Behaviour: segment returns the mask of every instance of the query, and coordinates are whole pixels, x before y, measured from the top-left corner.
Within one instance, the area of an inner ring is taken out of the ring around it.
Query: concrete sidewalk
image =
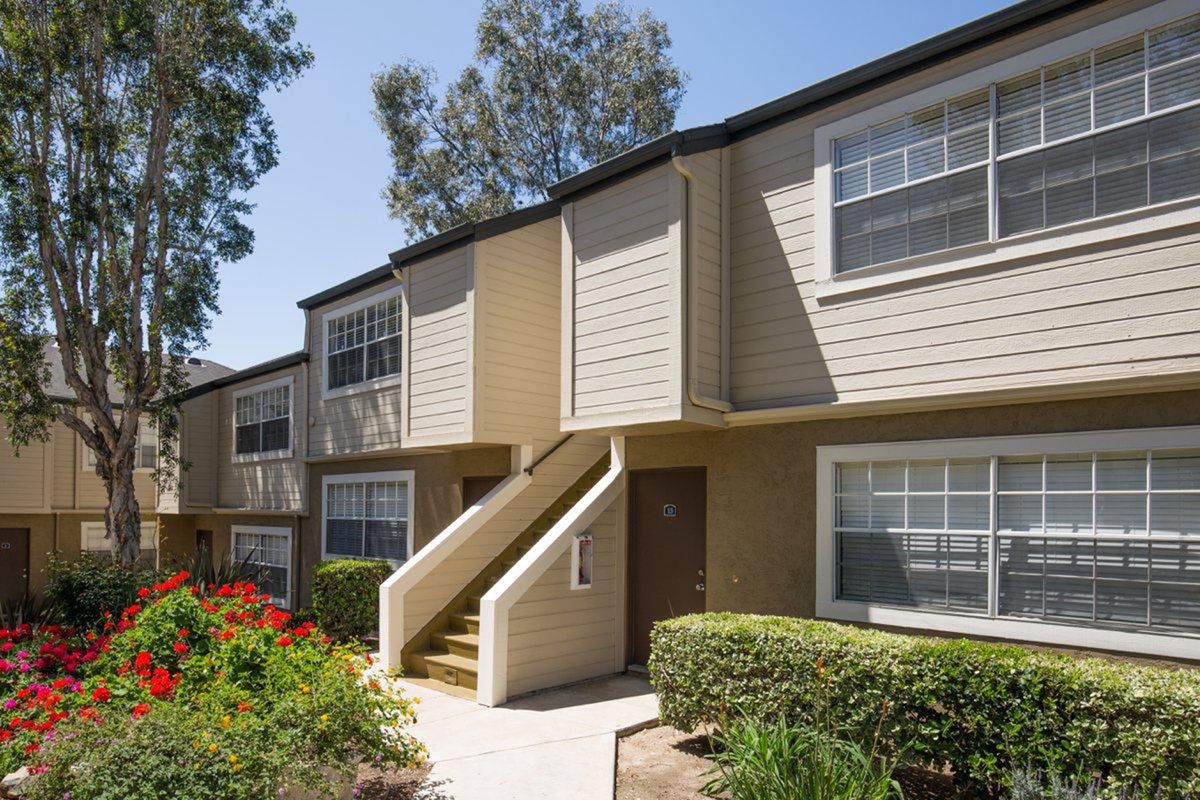
[[[616,734],[657,723],[657,700],[646,680],[622,674],[529,696],[493,709],[475,703],[401,680],[397,687],[420,698],[418,724],[409,730],[427,745],[433,769],[418,797],[422,800],[494,800],[552,798],[556,800],[612,800],[615,790]]]

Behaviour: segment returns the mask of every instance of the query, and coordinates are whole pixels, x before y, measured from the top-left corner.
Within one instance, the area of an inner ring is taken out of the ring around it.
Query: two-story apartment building
[[[558,429],[574,442],[609,441],[609,449],[527,530],[496,524],[522,492],[518,476],[435,538],[382,587],[384,658],[470,691],[483,703],[645,662],[653,621],[697,609],[802,615],[906,629],[1200,660],[1200,56],[1200,11],[1192,0],[1027,1],[711,126],[669,134],[549,188],[559,207]],[[427,263],[395,258],[410,297],[412,352],[423,350],[415,295]],[[474,283],[474,303],[485,305],[524,275],[521,264]],[[510,334],[506,328],[468,328],[454,342]],[[425,335],[436,353],[448,342],[439,326]],[[435,407],[456,410],[469,395],[449,394]]]
[[[107,500],[105,489],[96,472],[92,453],[75,433],[60,423],[53,424],[47,442],[34,441],[17,454],[4,437],[4,422],[0,419],[0,602],[16,602],[26,595],[39,593],[45,585],[46,567],[52,552],[70,560],[85,551],[108,553],[110,543],[105,539],[104,510]],[[141,426],[134,481],[143,520],[141,541],[144,559],[153,561],[189,552],[194,542],[169,537],[159,529],[160,494],[151,476],[159,454],[155,429],[148,424]],[[47,342],[44,355],[51,376],[45,390],[56,402],[73,403],[74,397],[65,380],[55,344]],[[189,383],[202,383],[231,372],[217,363],[190,357],[185,364]],[[114,384],[109,393],[119,396]]]

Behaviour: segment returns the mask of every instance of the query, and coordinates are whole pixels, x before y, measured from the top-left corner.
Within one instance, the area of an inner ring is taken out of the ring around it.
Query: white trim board
[[[1200,221],[1200,198],[1186,198],[999,239],[994,229],[997,198],[989,199],[989,224],[993,229],[988,241],[878,265],[860,268],[841,274],[834,274],[833,175],[832,155],[834,139],[944,99],[988,86],[1047,64],[1196,13],[1195,0],[1163,0],[1159,3],[1041,46],[817,127],[814,132],[814,271],[817,300],[1026,257],[1044,255],[1093,243],[1099,238],[1109,240],[1165,230]],[[995,156],[986,161],[989,171],[994,171]]]
[[[338,306],[322,313],[320,320],[320,329],[319,336],[322,343],[320,371],[321,377],[320,384],[322,400],[326,400],[366,393],[401,384],[408,357],[407,345],[408,333],[404,324],[405,314],[404,285],[402,281],[396,281],[395,285],[355,301]],[[395,374],[334,388],[329,388],[328,363],[329,354],[328,345],[328,321],[361,310],[397,296],[401,297],[400,311],[401,319],[401,371]]]
[[[900,459],[944,458],[1191,448],[1200,447],[1200,426],[1191,426],[1014,436],[969,438],[817,447],[816,460],[816,616],[823,618],[1075,647],[1118,651],[1175,658],[1200,659],[1200,634],[1150,633],[1135,628],[1103,625],[1072,625],[1049,621],[901,608],[835,599],[836,554],[834,540],[834,516],[835,465],[840,462]]]
[[[322,476],[320,510],[321,508],[321,560],[336,558],[351,558],[355,557],[329,553],[327,549],[328,494],[327,487],[334,484],[382,482],[404,482],[407,494],[406,543],[407,558],[403,561],[392,559],[384,559],[397,568],[407,560],[412,558],[415,545],[414,531],[415,527],[414,496],[415,470],[398,470],[392,471],[353,473]]]

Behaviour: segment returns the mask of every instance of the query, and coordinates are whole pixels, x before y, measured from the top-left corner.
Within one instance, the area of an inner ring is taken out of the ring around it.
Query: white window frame
[[[332,399],[346,396],[375,391],[400,384],[406,368],[405,343],[408,334],[406,322],[405,305],[403,298],[404,288],[402,283],[397,280],[396,285],[354,302],[336,307],[322,314],[320,335],[322,343],[321,374],[322,399]],[[401,360],[401,371],[395,374],[363,381],[336,388],[330,388],[328,364],[329,350],[329,336],[328,325],[329,321],[364,309],[395,297],[401,298],[400,306],[401,324],[400,330],[402,355]]]
[[[139,424],[139,439],[135,459],[135,473],[152,473],[157,467],[147,467],[141,466],[141,437],[146,430],[153,430],[156,453],[156,463],[159,456],[157,451],[158,445],[157,428],[150,419],[143,419]],[[94,472],[96,465],[96,453],[84,443],[82,438],[77,436],[78,444],[83,456],[79,460],[81,471],[86,472]]]
[[[1036,435],[953,439],[818,447],[816,457],[816,616],[828,619],[999,638],[1063,646],[1137,653],[1175,658],[1200,659],[1200,634],[1178,633],[1158,634],[1108,627],[942,611],[916,610],[836,599],[835,501],[836,465],[840,462],[906,459],[972,458],[1017,455],[1191,448],[1200,447],[1200,426],[1191,426]],[[994,593],[995,585],[989,581],[989,592]]]
[[[230,414],[231,424],[231,458],[234,463],[291,458],[294,454],[296,429],[295,419],[296,397],[294,376],[289,375],[276,379],[240,388],[232,393]],[[237,398],[260,393],[285,385],[289,387],[289,423],[288,427],[289,433],[288,448],[239,454],[237,450]]]
[[[89,533],[98,530],[102,537],[106,531],[106,524],[102,521],[82,521],[80,528],[80,552],[101,553],[106,554],[111,551],[102,551],[89,549],[88,544]],[[159,566],[160,556],[160,538],[157,523],[153,521],[142,521],[140,528],[143,541],[147,535],[153,537],[155,556],[155,566]]]
[[[283,608],[292,608],[292,602],[294,597],[293,580],[293,530],[289,527],[233,524],[231,528],[231,539],[228,557],[231,564],[241,561],[237,556],[237,538],[238,534],[277,536],[284,537],[287,543],[286,586],[286,597],[282,598],[272,597],[271,602]],[[248,563],[261,564],[258,562],[252,561]],[[261,566],[276,566],[263,564]]]
[[[1042,256],[1094,243],[1100,238],[1111,240],[1193,224],[1200,220],[1200,197],[1179,199],[998,239],[996,227],[997,188],[995,178],[995,156],[989,158],[989,240],[840,273],[835,271],[836,235],[834,220],[833,148],[835,140],[874,124],[918,110],[928,105],[1012,78],[1048,64],[1197,13],[1194,0],[1166,0],[1080,32],[816,128],[814,134],[815,260],[815,292],[818,299],[1034,256]],[[1161,113],[1177,112],[1196,105],[1190,102]],[[1057,145],[1078,137],[1069,137],[1034,149]],[[1004,155],[1004,159],[1031,151],[1027,149]]]
[[[410,560],[414,554],[415,507],[414,498],[414,487],[415,471],[411,470],[392,471],[328,475],[322,476],[321,503],[321,560],[348,558],[367,558],[331,553],[327,551],[328,487],[333,484],[343,484],[385,482],[402,482],[406,486],[408,510],[406,525],[406,551]],[[405,561],[393,559],[369,559],[373,560],[385,560],[398,569]]]

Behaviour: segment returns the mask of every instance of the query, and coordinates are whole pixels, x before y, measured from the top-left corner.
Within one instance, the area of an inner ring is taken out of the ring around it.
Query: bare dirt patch
[[[382,770],[373,766],[364,764],[358,768],[357,783],[361,793],[357,795],[358,800],[409,800],[415,796],[418,790],[426,780],[430,767],[426,766],[414,769],[390,770]]]
[[[700,730],[693,734],[682,733],[665,725],[636,733],[618,740],[616,800],[696,800],[703,797],[697,790],[708,780],[703,776],[712,764],[704,757],[709,751],[708,739]]]

